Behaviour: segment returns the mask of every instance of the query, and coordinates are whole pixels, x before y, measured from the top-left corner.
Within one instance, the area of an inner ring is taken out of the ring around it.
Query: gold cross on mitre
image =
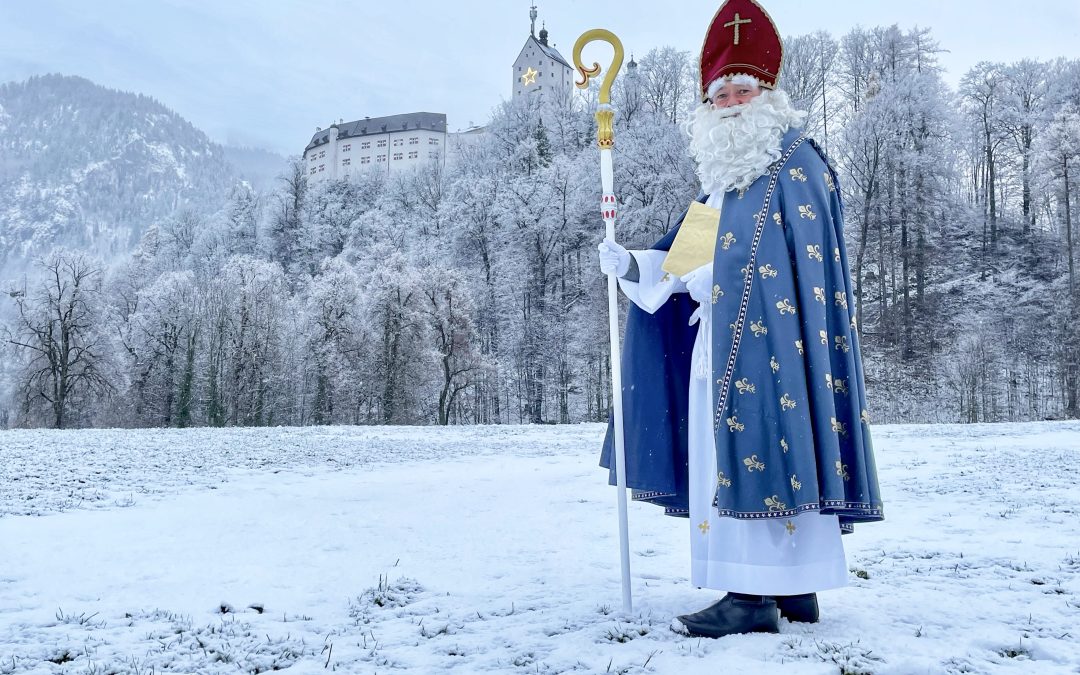
[[[538,72],[530,66],[526,72],[521,78],[525,86],[535,83]]]
[[[739,13],[736,13],[733,21],[725,23],[723,27],[734,27],[734,45],[738,45],[740,41],[740,24],[748,24],[752,22],[752,19],[740,19]]]

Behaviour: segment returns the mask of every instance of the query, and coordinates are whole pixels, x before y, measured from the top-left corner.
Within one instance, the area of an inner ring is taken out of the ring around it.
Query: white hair
[[[696,107],[685,128],[691,136],[690,151],[698,164],[697,173],[706,194],[747,188],[759,177],[766,173],[770,165],[781,157],[781,143],[783,135],[791,128],[801,126],[807,114],[795,109],[784,91],[763,89],[760,94],[744,104],[720,109],[707,102]]]
[[[707,98],[711,100],[723,85],[729,82],[739,85],[745,85],[757,89],[761,88],[761,82],[754,76],[746,74],[734,74],[720,77],[713,81],[707,88]]]

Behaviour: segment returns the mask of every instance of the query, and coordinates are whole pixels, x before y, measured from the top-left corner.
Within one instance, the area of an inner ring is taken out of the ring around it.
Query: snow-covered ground
[[[630,505],[635,612],[621,615],[615,493],[595,464],[603,427],[340,428],[153,431],[0,431],[0,673],[252,673],[285,668],[288,672],[543,673],[1080,673],[1080,423],[875,427],[875,442],[888,519],[845,538],[851,572],[849,587],[821,595],[821,624],[782,624],[781,634],[691,640],[668,630],[670,618],[713,602],[716,593],[689,587],[688,521],[663,517],[653,506]]]

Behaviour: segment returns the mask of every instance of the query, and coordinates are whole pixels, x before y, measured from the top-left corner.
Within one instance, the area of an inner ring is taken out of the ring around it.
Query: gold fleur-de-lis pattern
[[[789,175],[792,181],[798,181],[803,183],[807,182],[808,179],[801,167],[789,169]]]
[[[719,298],[724,296],[724,292],[719,285],[714,285],[713,290],[712,288],[711,304],[715,304],[718,302]]]
[[[737,416],[732,416],[727,418],[726,422],[730,432],[741,432],[745,431],[745,425],[739,422]]]
[[[771,264],[767,264],[759,267],[759,273],[764,279],[775,278],[779,275],[777,271]]]
[[[787,510],[787,505],[781,501],[778,495],[774,495],[764,499],[764,503],[768,508],[770,512],[778,512]]]
[[[735,385],[740,395],[751,394],[756,393],[756,386],[746,378],[742,378],[741,380],[735,382]]]
[[[768,330],[764,323],[763,319],[758,321],[752,322],[750,327],[755,337],[762,337],[768,334]]]
[[[780,405],[782,410],[787,411],[796,408],[797,404],[795,400],[785,393],[780,400]]]
[[[820,287],[814,287],[814,291],[815,299],[823,304],[827,303],[824,289]]]
[[[789,535],[794,535],[798,527],[793,523],[795,522],[788,520],[785,527]]]
[[[837,460],[835,463],[836,473],[839,476],[845,481],[850,481],[850,476],[848,472],[848,465],[843,464],[841,460]]]
[[[743,464],[747,467],[748,472],[753,473],[754,471],[763,472],[766,468],[765,464],[759,461],[756,454],[743,459]]]
[[[786,314],[792,315],[796,314],[796,309],[794,305],[792,305],[789,299],[785,298],[785,299],[781,301],[776,303],[776,306],[782,316]]]
[[[710,529],[710,524],[708,520],[702,522],[697,526],[702,535],[707,535]]]
[[[834,389],[835,393],[839,394],[848,395],[849,392],[847,384],[845,379],[836,379],[834,382]]]
[[[853,316],[851,319],[850,324],[852,331],[856,331],[858,330],[857,321],[856,317]]]
[[[797,350],[800,355],[805,355],[805,351],[804,346],[802,340],[795,340],[795,346]]]
[[[773,373],[777,373],[780,369],[780,364],[773,355],[770,359],[770,367]]]
[[[833,255],[835,263],[836,262],[841,262],[841,259],[840,250],[837,246],[833,251]]]
[[[846,310],[848,308],[848,304],[846,294],[844,291],[837,291],[834,293],[835,305],[841,307]]]
[[[848,353],[850,351],[850,347],[847,336],[835,336],[835,349],[844,353]]]
[[[797,478],[797,475],[793,474],[790,478],[790,483],[792,487],[793,491],[797,491],[801,490],[802,484]]]
[[[800,205],[798,208],[799,212],[801,218],[805,219],[816,220],[817,217],[812,208],[812,204],[808,204],[804,205]]]
[[[732,232],[727,232],[720,238],[720,242],[722,250],[729,250],[733,244],[737,243],[737,240]]]
[[[847,430],[846,425],[839,421],[834,417],[830,418],[832,429],[834,432],[842,436],[847,436]]]
[[[823,256],[821,252],[821,246],[816,244],[814,245],[807,245],[806,248],[809,258],[818,262],[823,262]]]
[[[774,223],[782,226],[782,218],[780,213],[778,212],[774,212],[772,216]]]
[[[836,190],[835,183],[833,178],[831,172],[825,170],[824,175],[825,182],[830,192],[835,192]]]
[[[863,409],[860,415],[860,420],[865,424],[870,425],[870,416],[867,410]]]
[[[733,485],[731,479],[726,476],[724,472],[720,471],[718,474],[717,482],[719,487],[729,488]]]
[[[828,345],[828,336],[826,330],[819,330],[819,338],[822,345]]]
[[[787,454],[789,451],[789,445],[786,440],[785,438],[781,438],[780,441],[780,445],[783,452],[783,453]]]
[[[833,390],[834,386],[833,378],[831,374],[827,373],[826,372],[825,377],[826,385],[828,389]]]

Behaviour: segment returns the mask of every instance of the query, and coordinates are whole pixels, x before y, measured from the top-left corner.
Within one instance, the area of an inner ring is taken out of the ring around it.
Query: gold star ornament
[[[526,72],[521,78],[525,86],[532,84],[534,84],[539,73],[530,66]]]

